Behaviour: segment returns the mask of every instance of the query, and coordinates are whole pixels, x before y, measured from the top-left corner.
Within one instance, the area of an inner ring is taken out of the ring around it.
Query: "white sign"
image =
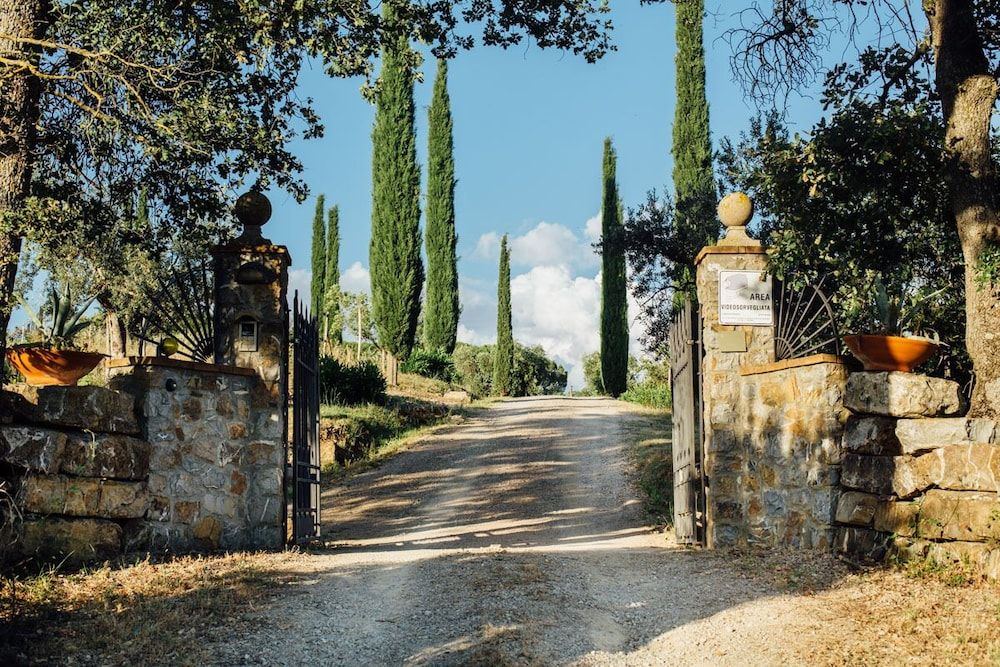
[[[721,325],[773,326],[772,282],[771,277],[758,271],[720,271],[719,313]]]

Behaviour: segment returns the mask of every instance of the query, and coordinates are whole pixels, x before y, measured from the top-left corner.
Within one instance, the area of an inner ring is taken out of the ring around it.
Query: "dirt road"
[[[219,644],[220,662],[231,664],[417,665],[500,664],[768,664],[790,660],[789,647],[775,640],[831,620],[802,600],[778,595],[758,579],[746,577],[717,556],[680,549],[649,525],[628,475],[627,446],[666,424],[610,400],[557,398],[513,399],[495,406],[482,417],[435,435],[377,469],[357,475],[324,496],[325,537],[331,549],[309,558],[293,594],[284,596],[262,612],[262,631]]]

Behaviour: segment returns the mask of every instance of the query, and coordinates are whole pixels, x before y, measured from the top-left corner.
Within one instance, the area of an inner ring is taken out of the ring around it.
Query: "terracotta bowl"
[[[865,335],[844,336],[843,340],[854,356],[862,362],[866,371],[894,371],[911,372],[930,358],[937,350],[939,345],[933,341],[895,336]]]
[[[45,348],[12,348],[7,351],[7,356],[12,366],[24,376],[28,384],[35,386],[74,386],[82,378],[89,373],[105,358],[103,354],[70,350],[60,350]]]

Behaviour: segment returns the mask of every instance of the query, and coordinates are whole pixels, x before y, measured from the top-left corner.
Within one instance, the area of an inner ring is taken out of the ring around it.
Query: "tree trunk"
[[[976,278],[982,252],[1000,237],[1000,221],[995,193],[996,176],[991,153],[991,119],[998,92],[998,84],[991,70],[973,11],[973,0],[933,0],[924,3],[931,30],[935,56],[936,87],[941,97],[946,127],[945,147],[948,152],[952,205],[966,265],[966,342],[976,376],[970,415],[991,417],[1000,416],[1000,303],[995,286],[981,284]]]
[[[0,356],[6,351],[6,332],[13,304],[13,295],[21,243],[20,231],[13,218],[29,193],[32,164],[32,151],[34,147],[39,109],[40,84],[38,80],[23,71],[12,71],[14,66],[7,66],[0,100]],[[0,4],[0,35],[37,39],[43,37],[48,13],[48,2],[44,0],[3,0]],[[16,40],[0,38],[0,53],[14,60],[37,58],[36,54]]]
[[[107,353],[110,358],[121,358],[126,356],[127,352],[127,334],[124,322],[114,310],[109,309],[105,309],[105,319],[107,342]]]

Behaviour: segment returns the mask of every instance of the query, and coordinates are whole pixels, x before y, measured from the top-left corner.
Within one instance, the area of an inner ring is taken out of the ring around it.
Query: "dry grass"
[[[913,577],[912,573],[894,567],[849,576],[838,584],[837,588],[823,595],[831,606],[834,616],[844,619],[842,623],[826,625],[818,637],[812,638],[802,655],[817,664],[886,665],[1000,665],[1000,585],[978,581],[956,587],[953,575]]]
[[[70,655],[77,664],[204,664],[210,657],[208,639],[224,625],[229,630],[279,593],[279,586],[294,577],[294,563],[303,557],[294,553],[265,553],[181,558],[161,563],[145,561],[117,566],[106,565],[70,574],[48,571],[37,575],[19,577],[6,590],[0,612],[0,664],[64,662]]]
[[[724,556],[746,576],[767,580],[778,592],[811,598],[808,608],[818,621],[810,632],[794,637],[789,648],[805,663],[817,665],[1000,665],[1000,583],[984,581],[967,567],[918,562],[859,570],[824,553],[785,550],[735,552]]]

